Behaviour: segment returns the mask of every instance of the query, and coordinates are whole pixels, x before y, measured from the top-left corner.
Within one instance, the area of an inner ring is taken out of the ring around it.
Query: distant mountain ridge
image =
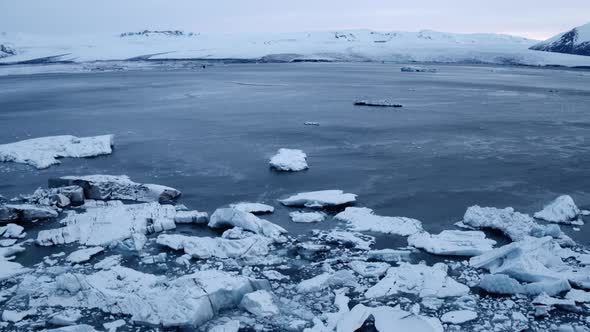
[[[540,43],[534,45],[529,49],[534,50],[560,53],[590,56],[590,23],[560,34]]]

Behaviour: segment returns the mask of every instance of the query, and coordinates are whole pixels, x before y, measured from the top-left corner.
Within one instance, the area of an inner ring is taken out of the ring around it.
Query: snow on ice
[[[421,222],[415,219],[404,217],[395,217],[381,216],[374,214],[373,210],[367,208],[347,207],[344,211],[336,215],[334,218],[341,221],[345,221],[351,230],[363,232],[363,231],[374,232],[389,234],[395,234],[403,236],[407,236],[422,231],[422,227]]]
[[[307,160],[307,155],[303,151],[296,149],[289,149],[281,148],[270,160],[270,166],[275,169],[279,171],[291,171],[295,172],[304,170],[308,168]]]
[[[534,214],[534,217],[549,222],[576,225],[583,225],[584,223],[580,217],[581,212],[570,195],[562,195],[547,205],[540,211]]]
[[[321,208],[338,206],[351,204],[356,201],[356,194],[345,193],[341,190],[324,190],[320,191],[306,192],[297,194],[284,199],[278,200],[285,206],[303,207],[314,208]]]
[[[446,230],[437,235],[424,232],[416,233],[408,237],[408,244],[417,248],[422,249],[430,253],[440,255],[465,256],[476,256],[492,249],[496,241],[486,238],[485,233],[478,231],[464,231]]]
[[[321,212],[309,212],[295,211],[290,213],[289,214],[289,215],[292,221],[298,223],[314,223],[323,221],[327,217],[325,213]]]

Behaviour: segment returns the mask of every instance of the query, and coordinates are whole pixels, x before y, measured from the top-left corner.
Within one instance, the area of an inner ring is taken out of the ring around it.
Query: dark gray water
[[[241,200],[266,202],[278,207],[277,213],[264,217],[284,226],[292,233],[306,232],[313,226],[290,223],[285,210],[274,201],[281,196],[303,191],[330,189],[342,189],[359,195],[358,205],[373,208],[378,214],[406,216],[420,219],[431,232],[452,228],[451,224],[461,219],[467,207],[474,204],[501,207],[512,206],[521,212],[532,213],[560,194],[571,194],[581,208],[590,208],[590,72],[547,69],[472,66],[438,66],[439,73],[401,73],[397,64],[246,64],[212,67],[188,71],[157,70],[82,74],[49,74],[0,77],[0,144],[40,136],[68,134],[82,136],[115,133],[116,150],[112,155],[89,159],[63,159],[61,165],[38,171],[28,166],[8,163],[0,164],[0,194],[10,197],[45,186],[49,177],[77,174],[127,174],[135,181],[163,184],[178,188],[184,193],[182,202],[190,208],[211,212],[217,207]],[[308,154],[309,171],[291,174],[279,174],[268,169],[268,159],[279,147],[300,148]],[[356,107],[351,104],[357,98],[387,99],[405,106],[400,109]],[[578,232],[562,227],[580,243],[590,244],[590,232],[587,227]],[[304,121],[318,121],[320,126],[303,126]]]

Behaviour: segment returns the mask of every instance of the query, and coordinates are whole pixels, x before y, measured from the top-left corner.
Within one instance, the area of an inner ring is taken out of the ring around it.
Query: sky
[[[316,31],[355,29],[369,29],[381,31],[416,31],[427,29],[447,32],[468,33],[488,32],[509,34],[538,39],[544,39],[577,26],[590,22],[590,0],[389,0],[296,0],[292,1],[274,0],[100,0],[0,0],[0,32],[17,32],[51,34],[68,34],[117,33],[150,29],[177,29],[201,33],[280,32]]]

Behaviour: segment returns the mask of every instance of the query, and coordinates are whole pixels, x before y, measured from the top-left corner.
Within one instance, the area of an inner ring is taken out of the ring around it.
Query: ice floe
[[[401,67],[401,72],[419,72],[436,73],[437,71],[437,69],[433,68],[413,67],[411,66]]]
[[[91,326],[86,324],[81,324],[79,325],[68,326],[51,329],[45,329],[40,332],[99,332]]]
[[[320,222],[326,219],[326,214],[321,212],[309,212],[295,211],[290,213],[289,214],[289,215],[292,221],[298,223],[313,223]]]
[[[570,195],[564,195],[563,194],[547,205],[540,211],[534,214],[535,218],[555,223],[578,225],[583,225],[584,223],[580,217],[581,212]]]
[[[448,268],[446,264],[442,263],[437,263],[431,267],[424,264],[417,264],[401,263],[396,267],[388,268],[387,275],[376,284],[367,290],[364,294],[366,298],[378,298],[393,295],[400,293],[409,293],[414,294],[420,297],[435,297],[439,298],[454,297],[465,295],[469,293],[469,287],[456,281],[447,274]]]
[[[469,310],[455,310],[457,311],[453,311],[447,312],[441,316],[441,321],[444,323],[456,324],[460,324],[476,319],[478,315],[477,314],[476,312]]]
[[[104,251],[104,248],[99,246],[95,246],[97,247],[92,247],[78,250],[73,252],[66,257],[66,260],[70,262],[75,264],[78,263],[82,263],[88,261],[93,256],[99,253]]]
[[[0,281],[2,281],[22,274],[27,273],[31,269],[23,267],[20,263],[10,261],[14,258],[15,254],[25,251],[25,248],[19,245],[12,245],[7,247],[0,247]]]
[[[257,235],[248,236],[241,239],[233,239],[202,237],[187,236],[176,234],[160,234],[157,239],[158,244],[169,247],[175,250],[184,250],[185,253],[197,259],[205,259],[213,257],[218,258],[242,258],[247,259],[260,258],[268,254],[269,250],[269,246],[272,242],[272,239],[263,236]]]
[[[267,282],[240,276],[234,276],[222,271],[212,270],[200,271],[173,279],[144,273],[117,265],[109,270],[103,270],[87,275],[75,273],[58,274],[55,278],[40,283],[36,276],[25,276],[17,288],[17,296],[26,298],[32,296],[29,303],[32,308],[50,306],[85,308],[97,308],[106,313],[130,315],[132,320],[151,324],[167,326],[198,326],[213,318],[218,311],[237,307],[244,295],[260,289],[266,289],[270,287]]]
[[[303,151],[296,149],[289,149],[281,148],[270,160],[270,166],[274,169],[281,171],[300,171],[308,169],[307,159],[307,155]]]
[[[11,222],[30,222],[40,220],[46,220],[53,219],[58,217],[58,212],[54,208],[29,204],[8,204],[4,205],[0,205],[0,223]]]
[[[260,218],[251,213],[245,212],[241,210],[233,208],[219,208],[212,214],[208,225],[212,228],[233,227],[239,227],[246,230],[272,238],[277,239],[283,234],[288,232],[283,228],[266,220]]]
[[[394,103],[388,100],[358,100],[354,102],[355,107],[356,106],[364,106],[381,107],[385,107],[400,108],[404,106],[398,103]]]
[[[437,235],[424,232],[416,233],[408,237],[408,244],[417,248],[422,249],[430,253],[439,255],[460,256],[476,256],[492,249],[496,241],[486,238],[485,233],[478,231],[464,231],[446,230]]]
[[[312,208],[320,208],[338,206],[350,204],[356,201],[356,194],[345,193],[341,190],[324,190],[320,191],[306,192],[297,194],[284,199],[279,200],[284,206],[296,206]]]
[[[389,264],[380,262],[353,261],[348,264],[351,269],[355,272],[364,277],[378,278],[385,275],[390,266]]]
[[[329,287],[353,286],[357,284],[356,279],[351,271],[347,270],[340,270],[336,271],[325,272],[309,279],[304,280],[300,282],[297,286],[297,291],[301,293],[308,293],[313,292]]]
[[[564,243],[572,244],[574,242],[562,232],[557,225],[541,225],[535,222],[533,218],[528,215],[517,212],[511,207],[501,209],[490,207],[481,207],[476,205],[468,208],[463,219],[463,224],[475,228],[486,228],[495,229],[501,231],[513,241],[518,241],[523,239],[527,236],[533,236],[538,237],[549,236],[560,239]]]
[[[147,234],[175,228],[174,218],[177,213],[173,205],[161,205],[156,202],[124,205],[121,201],[112,201],[104,202],[87,200],[84,206],[86,211],[78,213],[70,211],[61,222],[65,226],[58,228],[39,231],[37,238],[37,244],[45,246],[78,242],[83,245],[94,246],[100,245],[106,246],[116,241],[120,241],[130,238],[135,234]]]
[[[216,326],[209,330],[208,332],[238,332],[240,327],[240,322],[237,320],[231,320],[226,323],[225,324]]]
[[[143,202],[159,202],[163,204],[172,202],[182,195],[179,190],[170,187],[154,184],[142,184],[131,181],[129,177],[125,175],[116,176],[112,175],[98,175],[76,176],[66,176],[49,180],[49,186],[55,188],[75,185],[83,188],[86,199],[103,200],[127,200]]]
[[[71,308],[72,309],[66,309],[55,314],[50,317],[48,321],[50,325],[61,326],[67,326],[74,325],[78,320],[82,318],[82,314],[80,310]]]
[[[256,214],[261,214],[270,213],[274,212],[274,207],[266,204],[258,203],[242,202],[238,202],[240,203],[231,204],[230,207],[233,208],[246,212]]]
[[[240,303],[240,307],[244,308],[244,309],[258,317],[266,317],[275,316],[280,313],[279,309],[275,302],[273,294],[266,290],[257,290],[257,291],[244,295]]]
[[[345,221],[350,229],[356,231],[364,231],[407,236],[422,231],[422,226],[420,221],[415,219],[404,217],[397,217],[381,216],[374,214],[373,210],[368,208],[347,207],[344,211],[336,215],[334,218],[338,220]]]
[[[21,226],[16,224],[10,223],[4,226],[0,226],[0,236],[4,237],[5,238],[12,238],[10,239],[22,238],[23,236],[24,227]]]
[[[62,136],[53,136],[29,139],[13,143],[0,145],[0,162],[14,162],[27,164],[40,169],[48,168],[52,165],[61,163],[57,158],[70,157],[78,158],[112,154],[113,139],[113,135],[108,135],[88,137],[79,137],[64,135]]]

